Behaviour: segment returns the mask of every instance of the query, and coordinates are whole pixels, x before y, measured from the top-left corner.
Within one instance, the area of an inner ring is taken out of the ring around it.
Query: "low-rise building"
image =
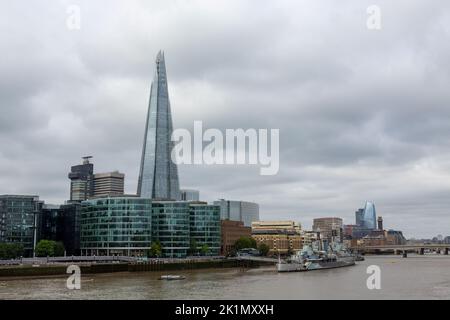
[[[256,241],[258,245],[265,244],[269,247],[269,255],[286,255],[291,254],[302,249],[303,245],[303,238],[301,234],[301,227],[299,223],[292,221],[258,221],[252,223],[252,236]]]
[[[252,233],[252,228],[244,226],[244,223],[241,221],[221,220],[221,255],[226,256],[234,252],[234,246],[237,240],[242,237],[251,237]]]

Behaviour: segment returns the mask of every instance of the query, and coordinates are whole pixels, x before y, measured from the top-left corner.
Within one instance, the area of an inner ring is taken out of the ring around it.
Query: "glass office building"
[[[375,206],[373,202],[367,201],[364,208],[359,210],[360,214],[359,221],[357,221],[357,224],[362,227],[367,229],[371,229],[372,230],[377,229],[377,220]]]
[[[221,216],[221,220],[242,221],[246,227],[251,227],[253,222],[259,221],[259,205],[256,203],[244,201],[237,201],[221,199],[217,201],[214,201],[214,205],[220,206]]]
[[[37,235],[38,217],[42,204],[38,196],[14,195],[0,195],[0,242],[13,243],[21,244],[24,249],[24,256],[32,256]]]
[[[82,203],[81,223],[80,230],[81,253],[84,255],[113,255],[144,256],[151,245],[152,237],[151,233],[152,227],[152,201],[149,199],[145,199],[134,197],[111,197],[86,201]]]
[[[194,240],[197,245],[197,249],[200,250],[203,246],[207,246],[208,250],[205,254],[210,255],[219,255],[221,246],[221,233],[220,210],[220,206],[214,205],[209,205],[205,203],[191,203],[189,212],[190,222],[190,238],[192,242]]]
[[[163,257],[172,258],[182,258],[187,256],[190,244],[190,231],[189,208],[189,203],[180,201],[153,201],[152,220],[152,236],[155,241],[159,241],[161,245]]]
[[[135,197],[107,197],[109,198],[94,199],[82,202],[80,234],[81,250],[81,255],[108,255],[147,256],[153,242],[160,241],[163,258],[183,258],[187,256],[190,247],[191,239],[195,239],[199,247],[208,246],[208,255],[219,255],[221,238],[220,217],[220,207],[198,202],[174,201],[159,201]]]
[[[172,161],[171,154],[174,144],[171,138],[173,128],[168,90],[167,78],[164,54],[160,51],[157,56],[155,76],[151,86],[150,98],[146,124],[137,192],[138,196],[145,198],[172,200],[181,200],[177,165]]]

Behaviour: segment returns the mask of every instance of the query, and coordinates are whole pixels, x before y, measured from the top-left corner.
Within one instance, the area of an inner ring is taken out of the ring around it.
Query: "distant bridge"
[[[441,253],[448,255],[450,247],[450,244],[410,244],[406,245],[390,245],[368,246],[360,246],[352,247],[351,250],[363,253],[370,252],[376,252],[393,251],[395,254],[404,253],[415,251],[420,254],[424,254],[426,249],[430,250],[434,252]]]

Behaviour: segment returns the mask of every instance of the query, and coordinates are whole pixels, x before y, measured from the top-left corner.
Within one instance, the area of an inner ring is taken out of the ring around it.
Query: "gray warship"
[[[305,246],[302,251],[295,254],[284,260],[279,259],[277,266],[277,272],[300,272],[318,270],[337,268],[346,267],[355,265],[355,256],[347,251],[339,244],[332,244],[327,251],[318,249],[316,250],[309,246]]]

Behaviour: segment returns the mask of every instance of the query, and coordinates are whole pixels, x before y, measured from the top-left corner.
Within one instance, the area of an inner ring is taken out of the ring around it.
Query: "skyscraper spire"
[[[168,90],[164,53],[160,50],[156,59],[156,68],[154,78],[151,87],[150,98],[144,140],[139,177],[137,195],[143,198],[164,199],[180,200],[181,198],[179,187],[179,183],[177,165],[171,161],[171,152],[174,144],[171,140],[173,128]]]

